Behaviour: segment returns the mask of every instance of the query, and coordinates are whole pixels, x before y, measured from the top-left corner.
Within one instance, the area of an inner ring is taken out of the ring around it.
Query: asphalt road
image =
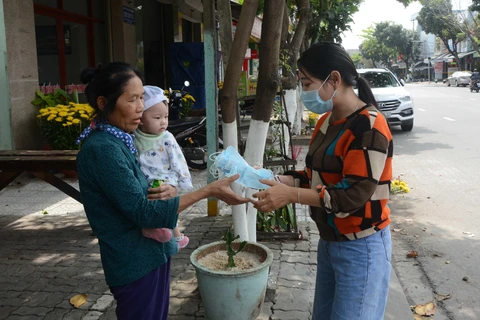
[[[480,93],[471,93],[468,88],[425,83],[423,84],[407,84],[406,89],[412,94],[415,105],[415,124],[412,132],[402,132],[399,127],[393,127],[394,151],[394,176],[400,176],[411,188],[410,193],[393,195],[391,201],[394,244],[393,253],[396,270],[411,305],[424,304],[433,300],[437,306],[435,320],[444,319],[480,319],[480,137],[478,130],[480,126]],[[418,258],[407,258],[406,254],[412,250],[418,251]],[[442,301],[442,296],[436,298],[436,294],[451,297]]]

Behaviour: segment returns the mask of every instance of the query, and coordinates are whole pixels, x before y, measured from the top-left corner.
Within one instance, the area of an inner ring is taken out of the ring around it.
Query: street
[[[424,304],[434,300],[437,307],[434,319],[480,319],[480,241],[479,195],[480,187],[478,182],[480,175],[480,139],[476,134],[480,119],[480,93],[470,93],[469,87],[448,87],[440,83],[436,84],[432,83],[407,84],[406,88],[412,95],[415,105],[415,124],[412,132],[402,132],[399,127],[393,127],[394,153],[394,177],[400,176],[411,188],[410,193],[393,195],[391,199],[392,217],[393,255],[394,265],[401,283],[405,290],[410,305]],[[406,254],[413,250],[418,251],[418,258],[408,258]]]

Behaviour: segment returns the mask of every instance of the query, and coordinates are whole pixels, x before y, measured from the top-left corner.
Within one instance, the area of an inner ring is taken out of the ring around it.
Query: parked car
[[[405,89],[403,84],[387,69],[357,69],[360,76],[368,80],[371,86],[374,95],[378,105],[378,109],[383,113],[391,126],[401,126],[402,131],[410,131],[413,129],[414,121],[414,105],[413,100],[409,92]]]
[[[469,85],[470,81],[471,73],[466,71],[457,71],[452,74],[452,75],[448,77],[446,82],[447,86],[455,85],[457,87],[461,85],[465,87]]]

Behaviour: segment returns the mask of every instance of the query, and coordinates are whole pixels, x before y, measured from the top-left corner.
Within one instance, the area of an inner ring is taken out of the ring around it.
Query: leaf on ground
[[[435,314],[436,308],[435,310],[435,305],[433,301],[430,302],[424,305],[416,305],[414,309],[415,314],[423,316],[431,316]]]
[[[402,228],[394,228],[393,231],[395,232],[399,232],[403,230]]]
[[[407,252],[407,257],[409,258],[413,258],[418,256],[418,252],[414,250],[410,251],[408,254]]]
[[[74,296],[70,299],[70,303],[74,308],[78,308],[82,305],[87,301],[87,297],[88,297],[86,293],[82,293],[84,294],[78,294]]]
[[[42,214],[44,215],[47,215],[48,213],[48,211],[44,210],[42,210]]]
[[[421,316],[417,314],[414,314],[414,320],[423,320],[426,319]]]
[[[436,300],[440,302],[451,298],[451,294],[441,295],[443,294],[435,294],[435,296]]]

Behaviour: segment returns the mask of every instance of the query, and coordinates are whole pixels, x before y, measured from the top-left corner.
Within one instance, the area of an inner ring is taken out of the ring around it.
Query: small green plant
[[[270,212],[263,213],[257,210],[257,231],[268,232],[293,232],[296,228],[296,223],[295,214],[293,210],[292,203],[285,206]]]
[[[58,105],[68,105],[69,102],[72,102],[72,100],[68,94],[64,90],[58,89],[54,92],[48,93],[43,93],[38,89],[36,90],[35,99],[30,103],[40,109],[48,107],[54,107]],[[78,103],[78,96],[75,101]],[[74,98],[75,100],[75,95]]]
[[[239,238],[238,234],[235,238],[230,228],[225,233],[222,238],[226,243],[226,249],[228,256],[228,262],[226,267],[228,268],[232,268],[236,266],[234,260],[234,256],[243,250],[247,243],[246,241],[242,241],[240,244],[239,248],[237,251],[233,250],[232,245],[232,244],[235,240]]]

